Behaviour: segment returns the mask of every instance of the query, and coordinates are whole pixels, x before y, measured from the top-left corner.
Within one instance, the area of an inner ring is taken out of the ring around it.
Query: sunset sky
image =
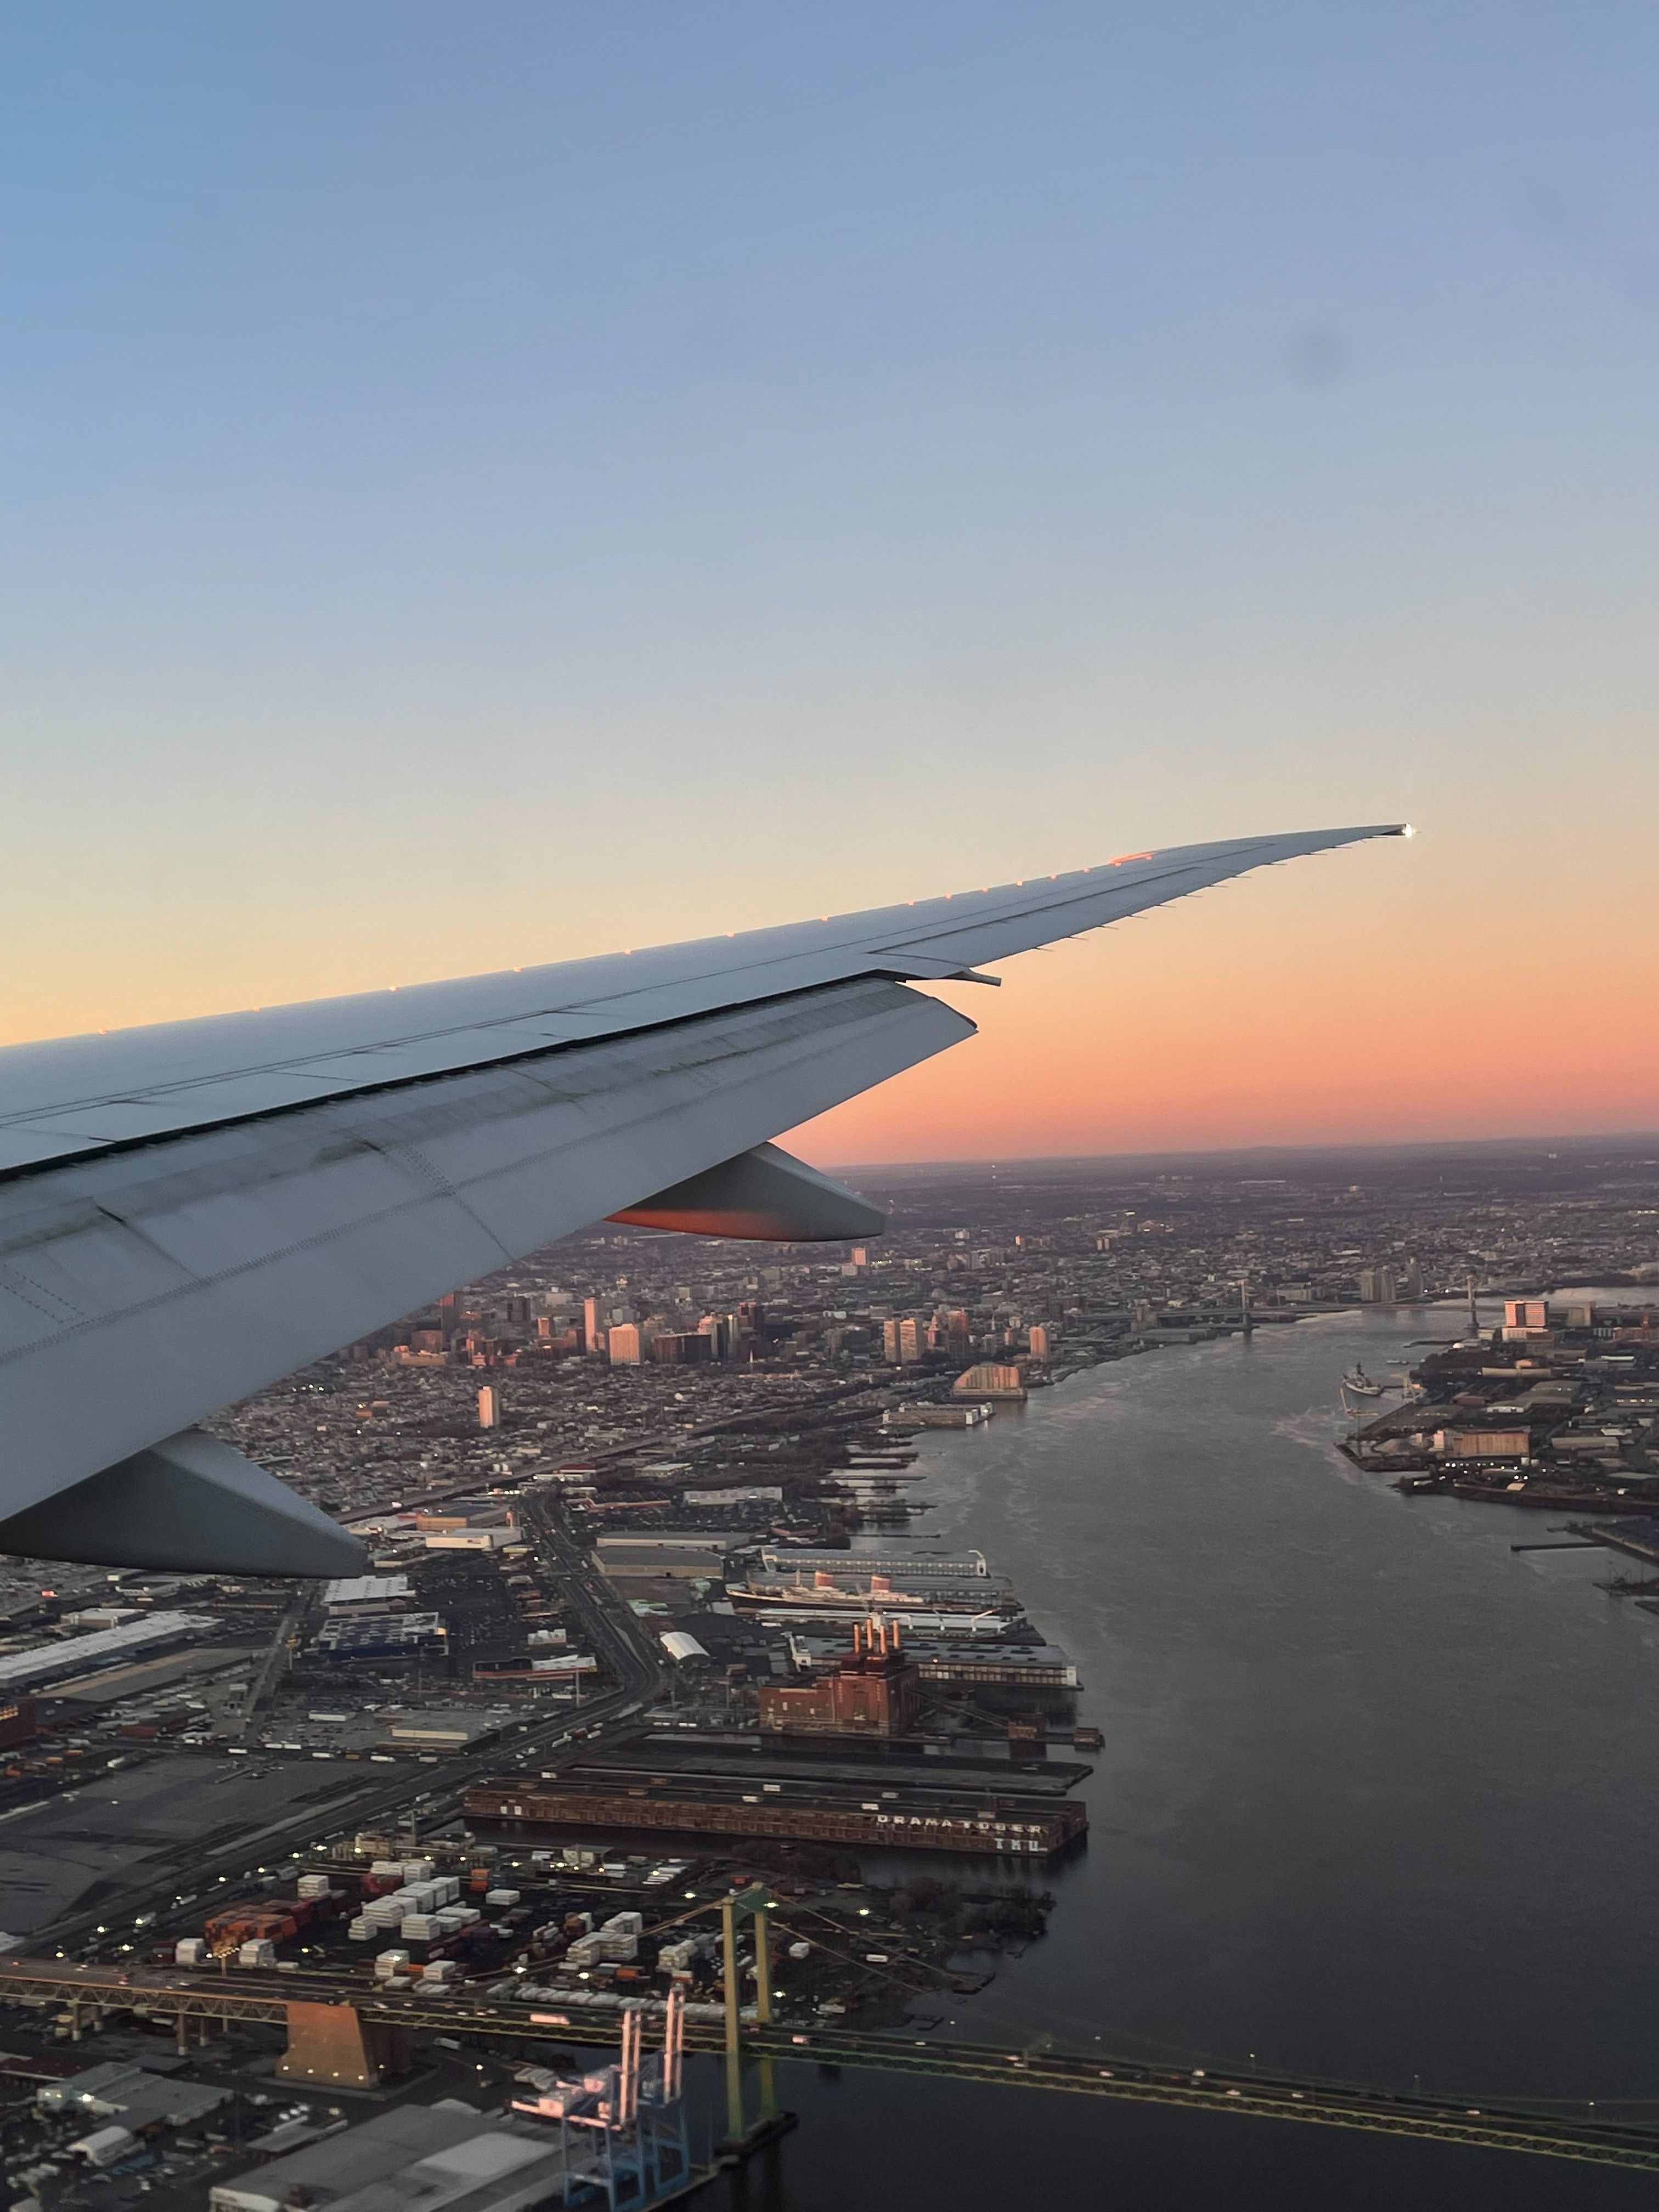
[[[955,990],[982,1036],[798,1134],[823,1163],[1659,1127],[1659,12],[1638,4],[904,5],[613,4],[85,0],[0,13],[9,126],[0,140],[5,804],[0,813],[6,1041],[464,973],[854,908],[1246,832],[1410,818],[1423,834],[1273,870],[1096,937],[1006,963],[1002,991]]]

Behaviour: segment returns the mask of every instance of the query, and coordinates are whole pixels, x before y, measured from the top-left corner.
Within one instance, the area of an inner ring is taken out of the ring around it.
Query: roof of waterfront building
[[[490,2119],[456,2100],[445,2100],[429,2106],[404,2106],[214,2185],[208,2200],[212,2212],[278,2212],[297,2202],[324,2205],[334,2212],[512,2212],[549,2201],[564,2175],[564,2154],[558,2136],[515,2123]]]

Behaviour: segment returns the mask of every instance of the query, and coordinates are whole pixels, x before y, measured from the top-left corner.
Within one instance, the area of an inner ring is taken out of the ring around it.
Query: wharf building
[[[1024,1376],[1018,1365],[983,1361],[972,1366],[957,1376],[952,1387],[955,1395],[995,1404],[1000,1402],[1023,1403],[1027,1395]]]
[[[944,1645],[911,1651],[921,1683],[943,1686],[976,1687],[1073,1693],[1079,1688],[1077,1668],[1062,1649],[1049,1645],[1000,1644],[987,1649],[957,1648]]]
[[[1066,1850],[1087,1832],[1086,1808],[1046,1795],[1006,1791],[992,1778],[954,1780],[950,1787],[886,1786],[881,1771],[855,1781],[834,1774],[769,1781],[759,1772],[677,1770],[666,1750],[655,1767],[579,1765],[538,1784],[511,1776],[474,1784],[461,1801],[469,1822],[500,1822],[551,1834],[598,1831],[611,1837],[636,1832],[713,1838],[774,1839],[969,1855],[1048,1859]]]
[[[872,1574],[902,1577],[918,1583],[971,1584],[990,1577],[985,1554],[976,1549],[961,1555],[882,1553],[763,1547],[760,1556],[763,1567],[770,1574],[825,1575],[852,1588]]]

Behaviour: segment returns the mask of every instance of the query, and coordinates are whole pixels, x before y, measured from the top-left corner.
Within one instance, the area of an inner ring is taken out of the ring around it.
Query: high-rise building
[[[708,1357],[718,1362],[726,1360],[730,1356],[732,1343],[732,1328],[728,1317],[709,1314],[703,1316],[699,1324],[699,1333],[708,1339],[710,1346]]]
[[[1511,1332],[1525,1333],[1547,1331],[1552,1322],[1547,1302],[1540,1299],[1508,1299],[1505,1303],[1504,1327],[1506,1334]]]
[[[496,1386],[485,1384],[479,1389],[477,1395],[478,1425],[481,1430],[488,1431],[495,1429],[500,1425],[501,1408],[500,1391]]]
[[[1033,1324],[1028,1331],[1028,1346],[1030,1356],[1034,1359],[1045,1364],[1050,1361],[1052,1355],[1050,1331],[1045,1324]]]
[[[588,1296],[583,1301],[583,1325],[584,1349],[590,1353],[597,1353],[604,1348],[604,1323],[601,1317],[600,1301],[596,1296]]]
[[[634,1323],[623,1323],[609,1328],[606,1342],[609,1359],[612,1366],[642,1364],[643,1341],[640,1327]]]
[[[926,1349],[926,1324],[914,1316],[889,1319],[883,1323],[883,1356],[888,1364],[908,1364],[921,1362]]]
[[[650,1357],[658,1363],[688,1364],[708,1361],[712,1355],[710,1338],[701,1331],[690,1333],[662,1330],[652,1333],[648,1338]]]

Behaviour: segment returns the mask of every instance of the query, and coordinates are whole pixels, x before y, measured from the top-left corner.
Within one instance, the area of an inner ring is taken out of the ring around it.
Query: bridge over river
[[[1020,2046],[815,2026],[806,2030],[761,2022],[742,2027],[740,2056],[768,2070],[780,2062],[931,2075],[1012,2089],[1150,2102],[1224,2114],[1383,2133],[1659,2172],[1659,2127],[1599,2115],[1582,2104],[1468,2100],[1250,2070],[1175,2068],[1104,2051],[1066,2050],[1044,2039]],[[614,2010],[574,2007],[562,2015],[464,1989],[435,1996],[369,1989],[337,1975],[127,1968],[15,1956],[0,1961],[0,2002],[67,2011],[76,2037],[114,2013],[134,2011],[175,2021],[179,2051],[237,2021],[280,2027],[289,2037],[288,2078],[317,2082],[374,2076],[416,2032],[567,2045],[615,2043],[618,2020]],[[728,2051],[727,2030],[720,2023],[687,2023],[686,2049],[715,2054]],[[650,2042],[654,2015],[647,2011],[646,2041]]]

